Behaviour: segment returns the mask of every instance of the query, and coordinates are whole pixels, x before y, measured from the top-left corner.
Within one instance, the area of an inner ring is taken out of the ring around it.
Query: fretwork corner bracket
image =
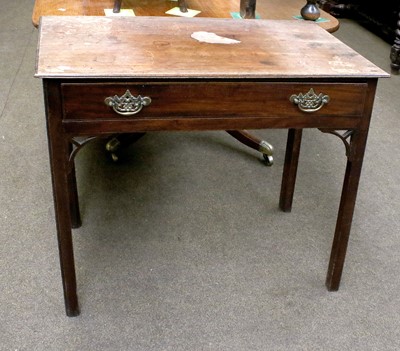
[[[73,169],[75,157],[82,148],[92,141],[104,137],[102,136],[92,136],[88,137],[81,138],[75,137],[71,137],[70,142],[71,147],[69,159],[69,172]]]
[[[354,133],[354,130],[350,129],[352,130],[341,131],[329,129],[319,128],[320,131],[324,133],[328,133],[336,136],[340,138],[345,146],[346,156],[350,162],[353,160],[354,156],[353,147],[352,149],[351,141],[351,137]]]

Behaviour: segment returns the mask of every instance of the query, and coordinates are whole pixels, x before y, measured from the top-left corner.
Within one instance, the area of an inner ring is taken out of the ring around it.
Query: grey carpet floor
[[[338,292],[328,293],[324,285],[345,163],[344,146],[336,137],[311,130],[305,130],[293,211],[289,214],[278,211],[278,199],[287,132],[280,130],[256,131],[258,135],[270,141],[276,148],[275,165],[270,168],[264,166],[257,155],[222,132],[186,133],[151,133],[123,152],[121,163],[114,164],[104,155],[102,142],[95,142],[85,147],[77,157],[78,178],[83,226],[74,232],[79,297],[82,313],[76,318],[65,317],[59,268],[45,128],[43,100],[40,80],[33,78],[37,35],[31,23],[32,0],[0,1],[0,350],[236,350],[333,350],[400,350],[400,257],[399,218],[400,206],[399,137],[400,81],[398,76],[381,80],[378,87],[370,134],[342,284]],[[390,45],[350,20],[343,20],[336,36],[388,72]]]

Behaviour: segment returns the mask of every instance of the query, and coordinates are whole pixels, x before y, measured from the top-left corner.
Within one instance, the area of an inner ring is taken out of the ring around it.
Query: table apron
[[[60,82],[60,92],[62,99],[62,121],[65,132],[78,134],[101,134],[121,132],[168,130],[220,130],[282,128],[357,128],[362,118],[369,84],[365,82],[338,83],[334,82],[181,82],[112,82],[75,82]],[[123,106],[128,100],[127,95],[130,99],[149,98],[149,103],[141,107],[137,113],[127,116],[117,111],[106,102],[111,100],[121,102]],[[327,97],[328,101],[317,111],[309,112],[301,110],[293,97],[309,100]]]
[[[76,135],[85,135],[122,133],[171,130],[172,131],[230,130],[251,129],[271,129],[294,128],[300,129],[307,128],[346,129],[358,129],[360,124],[360,119],[344,117],[332,117],[322,121],[320,117],[310,117],[304,120],[289,118],[167,118],[161,118],[125,120],[91,121],[80,120],[76,121],[63,121],[63,128],[65,133]]]

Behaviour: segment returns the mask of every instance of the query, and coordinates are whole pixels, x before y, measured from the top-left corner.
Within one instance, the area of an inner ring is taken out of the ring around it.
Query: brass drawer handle
[[[129,90],[128,90],[120,97],[116,95],[112,97],[107,97],[104,101],[106,105],[112,107],[115,112],[121,115],[128,116],[134,115],[141,111],[144,106],[150,105],[151,101],[151,97],[143,97],[139,95],[136,97],[131,94]]]
[[[318,96],[311,87],[308,93],[304,94],[301,93],[297,95],[292,95],[289,100],[293,103],[297,105],[300,110],[308,113],[315,112],[322,108],[322,106],[330,101],[330,97],[321,93]]]

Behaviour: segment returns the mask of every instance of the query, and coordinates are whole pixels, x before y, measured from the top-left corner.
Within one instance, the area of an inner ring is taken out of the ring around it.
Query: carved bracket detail
[[[72,170],[72,168],[74,164],[74,160],[79,151],[86,145],[90,142],[97,139],[104,137],[102,136],[91,136],[93,137],[80,138],[76,137],[72,137],[70,140],[71,146],[71,150],[69,158],[69,166]]]
[[[342,141],[345,147],[346,151],[346,155],[349,161],[353,160],[352,159],[351,139],[351,136],[354,134],[354,130],[348,130],[341,133],[339,133],[341,132],[336,130],[319,128],[320,131],[324,133],[328,133],[336,136],[340,138]]]

